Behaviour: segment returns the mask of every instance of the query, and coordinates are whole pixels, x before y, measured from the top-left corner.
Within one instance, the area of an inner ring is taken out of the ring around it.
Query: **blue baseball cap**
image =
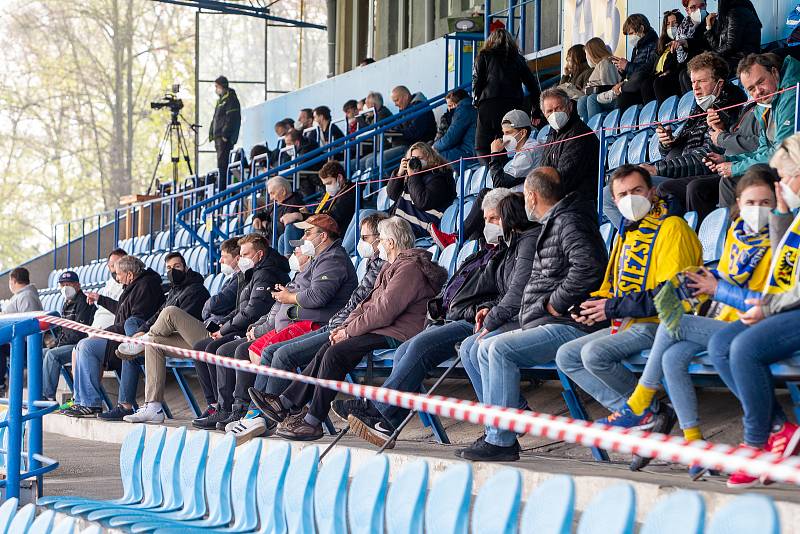
[[[79,278],[77,274],[73,271],[65,271],[59,276],[58,281],[59,284],[64,283],[79,283]]]

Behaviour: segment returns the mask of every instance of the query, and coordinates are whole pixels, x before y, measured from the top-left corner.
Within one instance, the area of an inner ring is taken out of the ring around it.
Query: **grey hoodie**
[[[37,289],[33,284],[29,284],[14,294],[5,306],[3,310],[4,313],[20,313],[36,311],[42,311],[43,307],[39,298]]]

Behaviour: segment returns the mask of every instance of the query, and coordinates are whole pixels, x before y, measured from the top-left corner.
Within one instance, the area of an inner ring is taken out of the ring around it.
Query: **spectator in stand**
[[[283,119],[276,122],[274,126],[274,131],[277,137],[277,141],[274,149],[270,151],[270,167],[277,166],[281,155],[281,150],[285,145],[285,136],[293,126],[287,124],[286,120]]]
[[[301,134],[298,130],[291,130],[285,137],[286,146],[278,165],[283,165],[301,157],[319,148],[319,145],[308,135]],[[318,184],[315,179],[308,176],[308,174],[321,168],[323,162],[319,162],[305,169],[300,175],[299,181],[301,194],[305,197],[314,195],[317,191]]]
[[[209,128],[209,141],[214,143],[217,158],[218,178],[217,186],[220,191],[227,188],[227,171],[229,155],[238,139],[241,122],[241,107],[236,92],[229,87],[228,79],[224,76],[220,76],[214,81],[215,91],[218,96],[213,118]]]
[[[800,62],[789,56],[784,59],[782,68],[779,67],[779,59],[773,54],[749,54],[739,64],[737,72],[743,87],[759,106],[756,114],[759,124],[759,144],[755,151],[737,155],[724,155],[709,153],[706,162],[707,167],[724,178],[738,178],[750,167],[759,163],[767,163],[770,158],[782,141],[794,133],[795,125],[795,87],[800,80]]]
[[[343,111],[347,120],[347,130],[346,134],[349,135],[355,133],[360,128],[364,126],[365,122],[363,121],[363,117],[359,117],[359,113],[357,103],[357,101],[350,99],[343,106]]]
[[[545,142],[541,155],[541,165],[555,168],[559,176],[559,186],[565,195],[575,191],[579,193],[583,199],[596,203],[597,194],[599,141],[577,114],[574,103],[563,90],[553,88],[544,91],[541,95],[541,109],[551,128]]]
[[[169,282],[169,291],[161,307],[143,324],[138,317],[129,318],[125,324],[126,335],[150,341],[146,335],[165,307],[177,307],[196,319],[201,320],[203,307],[210,296],[204,285],[202,275],[188,268],[182,255],[177,252],[171,252],[165,256],[166,271]],[[116,351],[116,355],[122,362],[122,370],[120,374],[120,386],[117,407],[98,416],[101,420],[112,421],[121,421],[125,416],[134,415],[133,407],[135,403],[141,365],[145,363],[144,358],[138,356],[145,351],[144,345],[133,343],[122,343]]]
[[[680,75],[684,66],[678,59],[677,46],[673,46],[678,36],[678,31],[685,18],[678,8],[664,13],[661,31],[657,46],[658,58],[655,65],[654,77],[651,84],[652,90],[649,94],[643,86],[643,100],[647,102],[654,99],[661,103],[671,96],[678,96],[682,94],[680,86]]]
[[[315,124],[319,126],[321,135],[320,146],[328,144],[344,136],[344,135],[338,125],[332,123],[331,110],[326,106],[319,106],[313,109],[313,116]]]
[[[708,50],[709,46],[704,33],[704,24],[708,15],[705,0],[682,0],[682,4],[686,12],[686,16],[677,28],[674,39],[670,44],[671,50],[676,53],[677,62],[681,67],[679,75],[680,93],[684,94],[692,89],[691,84],[686,67],[690,59],[702,52]],[[660,89],[655,88],[657,96]],[[734,68],[729,71],[734,73]]]
[[[661,322],[657,331],[641,377],[624,407],[609,418],[614,426],[629,428],[637,425],[650,406],[663,381],[678,418],[684,437],[688,441],[703,439],[700,429],[697,400],[688,367],[695,356],[706,350],[711,336],[735,320],[750,307],[744,303],[748,292],[761,292],[768,277],[771,258],[768,224],[771,210],[775,207],[774,176],[772,170],[750,169],[738,185],[738,202],[732,214],[733,223],[728,231],[719,266],[712,270],[701,268],[699,272],[692,269],[685,271],[687,286],[695,298],[713,299],[714,303],[708,316],[681,313],[674,327]],[[707,471],[703,466],[694,465],[689,467],[690,476],[696,480]],[[635,456],[631,469],[640,470],[650,461],[645,457]],[[672,424],[659,429],[669,435]],[[689,310],[696,308],[690,301]]]
[[[596,214],[574,192],[564,196],[561,191],[559,174],[554,168],[540,167],[529,174],[525,183],[525,209],[529,220],[539,222],[541,226],[530,274],[522,294],[518,325],[512,330],[498,334],[480,343],[477,352],[480,382],[472,384],[476,391],[481,391],[483,402],[497,406],[520,407],[519,368],[552,361],[559,346],[584,334],[584,328],[591,329],[574,321],[569,314],[570,308],[586,299],[592,290],[601,284],[607,256],[598,228]],[[467,448],[456,451],[456,456],[473,461],[512,461],[520,459],[516,433],[487,426],[484,435]]]
[[[26,268],[19,267],[12,270],[9,276],[8,286],[12,296],[3,308],[3,313],[23,313],[35,311],[41,311],[43,308],[38,295],[38,290],[35,285],[31,284],[29,272]],[[5,378],[7,367],[7,361],[10,354],[10,344],[0,345],[0,389],[4,389],[5,385]]]
[[[436,121],[432,110],[427,110],[390,129],[391,148],[384,150],[383,157],[385,162],[390,162],[404,153],[409,146],[419,142],[431,142],[436,136]],[[415,113],[413,108],[421,107],[427,105],[427,98],[420,92],[412,94],[406,86],[397,86],[392,90],[391,99],[401,112]],[[378,167],[373,162],[371,166]]]
[[[368,262],[365,274],[345,305],[325,325],[318,329],[290,340],[273,343],[264,347],[257,360],[253,360],[253,351],[250,351],[252,361],[278,369],[293,371],[307,366],[320,348],[329,341],[330,332],[342,325],[349,315],[366,297],[372,290],[378,274],[386,262],[379,257],[377,248],[379,243],[378,223],[388,217],[385,213],[377,212],[365,218],[361,224],[361,239],[358,246],[359,255]],[[274,431],[275,425],[266,419],[251,402],[247,415],[236,424],[226,428],[226,432],[233,433],[239,445],[253,438]],[[259,392],[279,395],[292,383],[288,380],[259,374],[255,379],[254,389]]]
[[[657,292],[678,273],[703,264],[703,251],[697,236],[681,216],[671,214],[665,201],[658,197],[648,172],[640,166],[624,165],[613,172],[610,181],[612,194],[625,218],[626,226],[615,240],[602,285],[570,315],[573,320],[584,326],[601,329],[565,343],[558,349],[556,360],[558,368],[613,414],[600,422],[614,426],[623,424],[623,420],[617,418],[636,385],[636,376],[622,364],[625,359],[651,347],[658,327],[658,313],[654,302]],[[638,417],[626,412],[623,416],[631,419],[630,425],[663,433],[674,424],[672,408],[653,402]]]
[[[363,67],[373,63],[375,63],[375,61],[373,58],[369,57],[368,57],[364,59],[359,63],[359,67]]]
[[[355,199],[356,191],[354,185],[345,178],[346,171],[338,161],[328,161],[319,172],[319,177],[325,189],[325,193],[313,212],[304,207],[297,211],[289,213],[282,217],[282,222],[286,225],[286,230],[279,240],[279,250],[286,256],[290,255],[294,248],[289,242],[302,238],[302,231],[297,223],[306,219],[314,214],[326,214],[331,216],[337,224],[338,228],[347,228],[351,221],[355,212]]]
[[[124,289],[121,283],[117,282],[116,269],[116,265],[119,259],[128,255],[125,251],[119,248],[112,251],[107,258],[107,268],[109,272],[109,277],[104,286],[97,293],[108,297],[115,301],[119,299]],[[114,324],[114,313],[105,308],[97,303],[97,307],[91,327],[99,329],[104,329]]]
[[[728,63],[730,72],[735,72],[741,60],[750,54],[758,54],[761,49],[761,31],[762,25],[757,12],[750,0],[718,0],[718,13],[707,15],[705,22],[705,36],[711,51],[717,53]]]
[[[651,164],[641,165],[654,177],[652,181],[657,188],[657,194],[663,198],[669,197],[679,204],[673,210],[673,214],[680,214],[687,211],[696,211],[700,220],[715,209],[718,200],[719,176],[708,171],[703,158],[713,149],[707,117],[702,113],[714,109],[717,118],[726,128],[735,124],[739,111],[738,107],[728,108],[746,101],[746,97],[740,89],[727,81],[727,63],[714,53],[706,52],[692,58],[688,66],[693,85],[695,103],[690,113],[690,117],[673,137],[672,125],[659,126],[656,130],[659,137],[659,149],[663,159]],[[621,228],[622,216],[616,206],[615,198],[610,192],[610,186],[606,186],[604,193],[604,213],[616,228]]]
[[[750,292],[744,303],[749,307],[739,318],[712,336],[708,344],[708,352],[720,377],[739,400],[743,408],[744,446],[754,454],[769,452],[780,458],[796,455],[800,439],[797,426],[789,421],[776,397],[770,365],[787,359],[794,355],[800,343],[800,331],[795,326],[800,316],[800,288],[798,284],[797,243],[800,238],[800,218],[792,212],[800,207],[800,181],[797,170],[800,166],[800,136],[794,135],[785,140],[770,161],[770,165],[776,169],[781,178],[776,191],[777,208],[769,214],[769,227],[772,261],[763,291]],[[727,482],[728,488],[748,488],[762,483],[769,484],[769,479],[753,477],[741,470],[730,475]]]
[[[388,263],[379,274],[373,290],[351,313],[341,327],[331,332],[329,341],[317,353],[313,360],[303,371],[304,375],[325,379],[342,380],[366,356],[376,349],[395,348],[421,331],[424,325],[428,300],[437,294],[447,278],[447,272],[432,261],[429,251],[414,248],[414,235],[408,222],[398,217],[392,217],[379,223],[380,242],[379,247],[380,255]],[[280,395],[263,394],[251,388],[251,399],[265,416],[278,425],[275,435],[292,440],[315,440],[322,437],[322,422],[326,417],[337,392],[325,388],[311,386],[296,380]],[[303,408],[310,401],[307,413]]]
[[[319,146],[319,142],[318,133],[315,129],[311,130],[314,124],[313,112],[311,108],[302,108],[300,111],[294,125],[295,130],[299,132],[309,141],[311,145]]]
[[[293,243],[298,246],[290,262],[298,273],[287,286],[278,285],[271,289],[275,302],[270,311],[249,327],[245,338],[233,340],[217,348],[217,354],[233,356],[240,360],[259,362],[263,349],[272,344],[296,338],[320,328],[347,302],[359,282],[352,261],[341,245],[339,229],[334,220],[328,215],[320,214],[298,224],[305,232],[303,241]],[[204,420],[196,421],[195,426],[208,429],[229,430],[225,427],[230,424],[232,428],[247,414],[250,401],[248,391],[254,384],[256,376],[249,372],[237,372],[228,368],[217,367],[218,402],[219,410]]]
[[[474,156],[474,147],[475,127],[478,113],[472,104],[469,94],[464,89],[458,89],[447,94],[446,99],[450,121],[448,126],[441,136],[433,143],[433,147],[446,161],[455,161],[462,157],[466,158]]]
[[[753,101],[743,107],[737,123],[731,127],[727,129],[718,118],[718,115],[715,110],[711,110],[707,117],[712,142],[717,148],[722,150],[725,156],[733,156],[755,151],[758,147],[760,134],[760,126],[757,114],[762,108]],[[721,177],[719,184],[719,198],[720,206],[731,207],[736,203],[736,193],[738,177]]]
[[[42,381],[42,397],[46,400],[54,400],[59,379],[61,368],[72,359],[73,348],[87,334],[68,328],[60,328],[54,344],[45,351],[43,358]],[[91,325],[95,315],[96,307],[88,303],[86,295],[82,291],[78,275],[73,271],[65,271],[59,277],[58,281],[59,289],[65,300],[61,312],[61,318],[87,325]]]
[[[414,144],[408,149],[397,170],[393,174],[386,187],[388,196],[394,203],[390,209],[390,213],[406,220],[410,223],[416,238],[428,237],[431,224],[438,225],[445,211],[456,197],[455,184],[450,167],[444,159],[426,143],[419,142]]]
[[[115,313],[114,324],[105,329],[111,333],[131,335],[160,308],[165,299],[161,286],[161,278],[159,274],[144,265],[142,261],[133,256],[123,256],[116,263],[117,279],[125,287],[118,301],[96,293],[87,293],[87,303],[92,304],[97,303]],[[73,369],[74,381],[74,403],[60,413],[72,417],[95,417],[102,412],[101,380],[103,368],[120,370],[122,364],[115,354],[120,343],[97,337],[80,339],[76,347],[75,365]]]
[[[214,330],[235,307],[238,293],[237,275],[238,271],[239,250],[238,239],[233,238],[223,241],[220,247],[220,271],[226,277],[218,292],[210,297],[204,304],[201,317],[207,328]]]
[[[592,69],[584,90],[585,96],[580,97],[577,101],[577,110],[581,119],[586,123],[593,115],[614,109],[616,105],[616,94],[613,89],[622,79],[618,70],[612,61],[614,58],[607,46],[600,38],[594,37],[586,43],[584,48],[587,62]]]
[[[268,243],[277,243],[278,239],[284,232],[285,228],[284,217],[299,210],[299,206],[304,205],[302,197],[291,189],[291,182],[280,176],[276,176],[269,179],[267,183],[267,188],[269,203],[260,211],[256,212],[253,219],[253,231],[264,235]],[[273,226],[274,206],[273,201],[277,203],[277,234],[273,236]]]
[[[520,52],[515,39],[507,30],[501,28],[491,32],[482,47],[475,61],[472,80],[472,92],[474,103],[478,111],[475,138],[475,153],[480,156],[489,154],[491,142],[502,135],[500,120],[508,111],[523,108],[523,84],[527,90],[536,112],[535,122],[538,126],[539,117],[538,108],[540,88],[525,59]]]
[[[632,49],[630,62],[624,58],[613,57],[612,61],[622,75],[624,81],[617,84],[613,89],[617,96],[616,103],[621,113],[633,105],[644,103],[644,98],[652,95],[652,78],[658,54],[657,55],[658,36],[651,26],[649,21],[643,14],[632,14],[626,19],[622,29],[627,38],[628,44],[628,49]]]
[[[269,160],[271,152],[269,150],[265,145],[257,144],[251,148],[249,156],[251,168],[251,176],[255,177],[257,174],[262,173],[269,167]],[[266,154],[266,158],[261,157],[257,160],[255,159]]]
[[[364,113],[363,118],[367,126],[386,119],[392,115],[391,111],[384,106],[384,100],[382,94],[372,90],[363,101],[363,106],[359,113]],[[368,112],[366,110],[374,110]]]
[[[584,44],[576,44],[569,48],[567,52],[564,69],[558,87],[566,92],[572,99],[576,100],[585,95],[585,88],[590,76],[593,71],[587,61]]]

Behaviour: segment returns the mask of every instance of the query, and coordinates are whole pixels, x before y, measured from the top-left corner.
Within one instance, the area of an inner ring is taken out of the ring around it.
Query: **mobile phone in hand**
[[[217,323],[213,321],[209,321],[206,325],[206,330],[210,333],[214,333],[220,330],[220,325]]]
[[[574,304],[568,308],[568,314],[576,316],[580,316],[581,312],[581,308],[579,304]]]

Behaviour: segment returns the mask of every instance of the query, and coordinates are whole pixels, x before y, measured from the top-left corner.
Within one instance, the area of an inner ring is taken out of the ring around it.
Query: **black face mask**
[[[186,277],[186,273],[184,271],[176,269],[171,269],[168,273],[168,278],[171,284],[175,286],[181,285],[185,281]]]

